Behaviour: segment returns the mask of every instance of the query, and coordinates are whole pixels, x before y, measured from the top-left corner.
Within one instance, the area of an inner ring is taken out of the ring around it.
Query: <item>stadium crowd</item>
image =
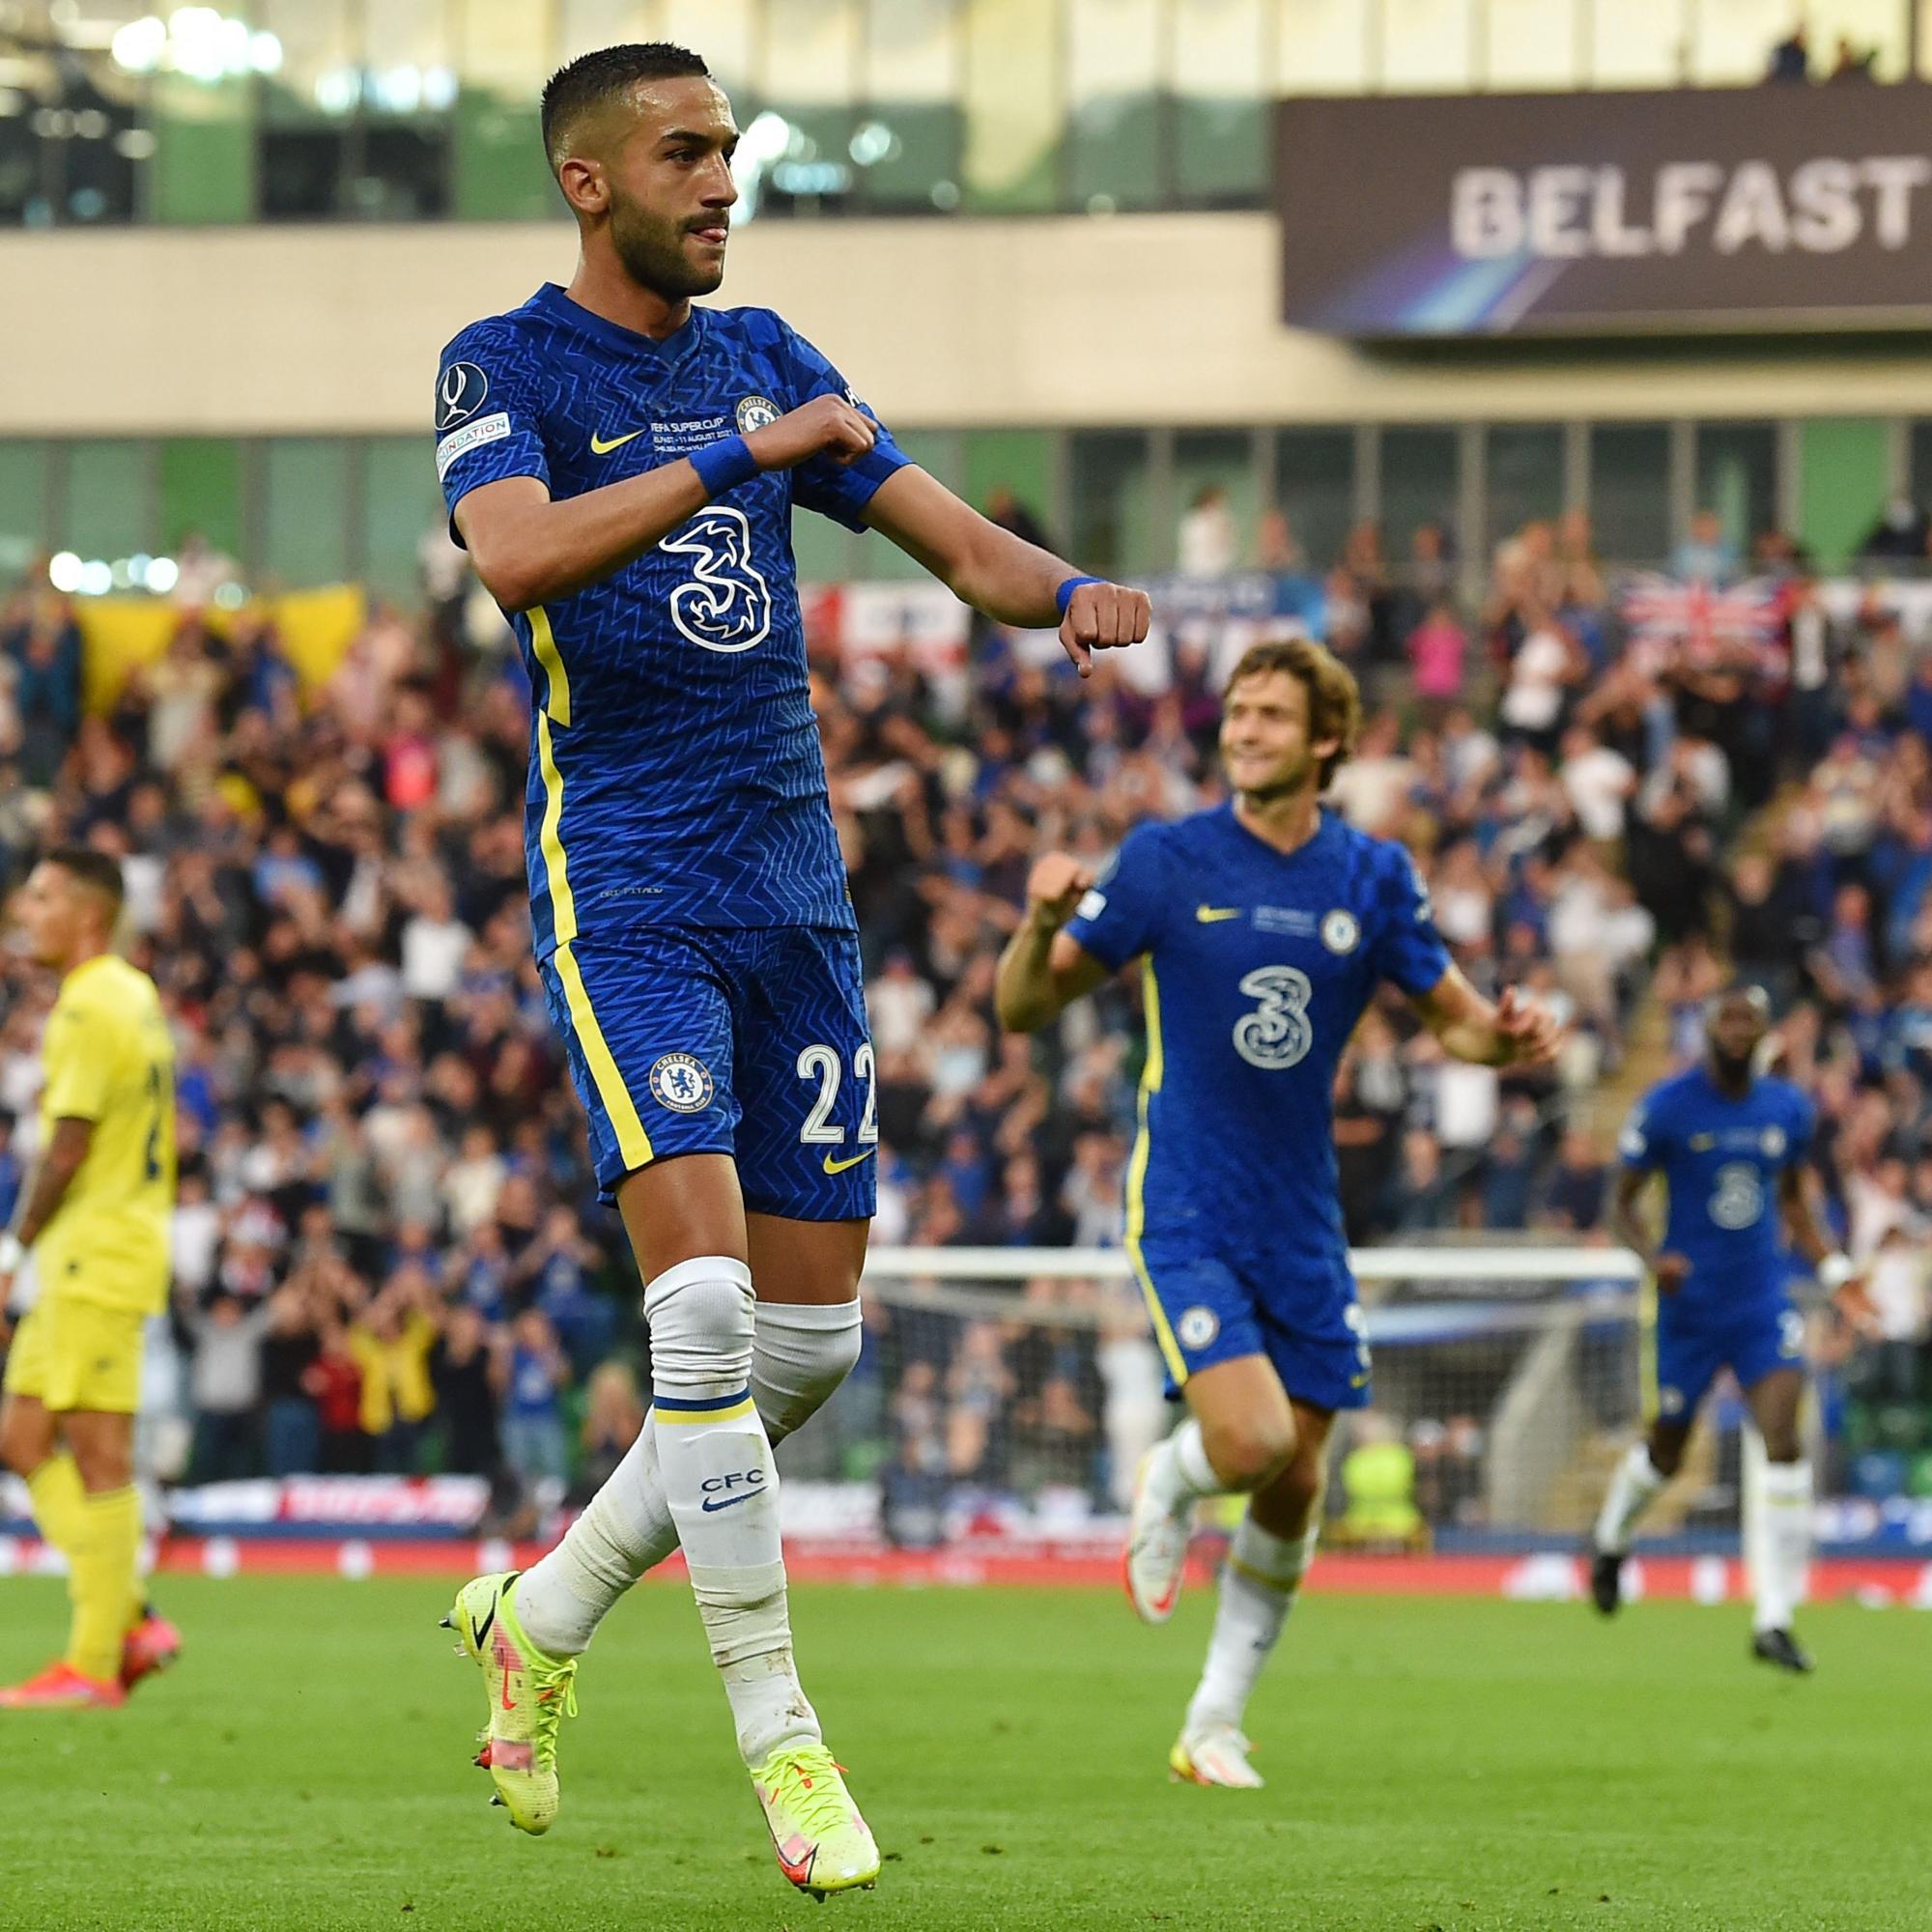
[[[74,838],[124,857],[131,955],[157,978],[178,1031],[181,1165],[174,1308],[150,1346],[150,1448],[163,1475],[191,1481],[311,1470],[463,1470],[492,1477],[500,1520],[594,1485],[639,1427],[640,1337],[620,1231],[595,1201],[580,1120],[529,959],[523,842],[527,689],[500,620],[477,625],[460,564],[427,539],[423,616],[378,608],[327,684],[304,692],[270,623],[183,604],[171,642],[99,713],[83,711],[75,611],[41,579],[0,603],[0,851],[14,877],[43,843]],[[1372,526],[1356,530],[1321,585],[1326,639],[1362,678],[1368,717],[1333,804],[1417,849],[1445,937],[1480,985],[1524,984],[1567,1013],[1572,1041],[1555,1071],[1504,1076],[1445,1061],[1394,1001],[1370,1013],[1348,1055],[1336,1100],[1345,1211],[1356,1241],[1450,1227],[1592,1236],[1603,1227],[1611,1121],[1591,1098],[1624,1062],[1641,1001],[1662,1002],[1682,1053],[1726,952],[1791,999],[1790,1060],[1823,1101],[1823,1162],[1856,1254],[1874,1256],[1887,1341],[1845,1363],[1871,1482],[1924,1479],[1927,1297],[1932,1160],[1918,1151],[1932,1101],[1932,669],[1881,601],[1836,624],[1788,543],[1760,542],[1761,599],[1712,609],[1740,568],[1712,518],[1699,519],[1648,606],[1615,593],[1581,517],[1526,526],[1499,548],[1474,596],[1435,526],[1392,567]],[[1037,1042],[1000,1037],[991,1014],[992,973],[1037,849],[1063,844],[1100,862],[1133,822],[1214,799],[1218,679],[1237,640],[1208,615],[1173,625],[1159,680],[1109,662],[1084,686],[1040,642],[976,626],[967,678],[937,676],[914,648],[850,658],[820,637],[812,668],[833,796],[865,944],[878,1062],[881,1244],[1117,1245],[1140,1047],[1136,997],[1117,982]],[[1034,1283],[1010,1321],[873,1302],[866,1363],[824,1425],[792,1447],[820,1472],[879,1470],[907,1536],[959,1490],[1111,1492],[1160,1417],[1159,1369],[1135,1309],[1098,1288]],[[51,991],[11,955],[0,969],[0,1217],[10,1213],[32,1145],[39,1027]],[[1475,1417],[1414,1417],[1444,1510],[1473,1511],[1481,1441]],[[1262,533],[1279,559],[1297,554],[1285,525]]]

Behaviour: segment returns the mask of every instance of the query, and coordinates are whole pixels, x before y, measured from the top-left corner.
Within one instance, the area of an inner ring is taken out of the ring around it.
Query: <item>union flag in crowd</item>
[[[1623,585],[1620,610],[1634,647],[1668,661],[1695,666],[1751,658],[1763,663],[1774,659],[1781,638],[1784,611],[1780,584],[1771,578],[1750,579],[1723,588],[1702,581],[1681,581],[1659,572],[1634,573]]]

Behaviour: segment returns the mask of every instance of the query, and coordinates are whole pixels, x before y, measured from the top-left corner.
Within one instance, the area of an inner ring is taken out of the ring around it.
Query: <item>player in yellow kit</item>
[[[30,1250],[41,1293],[11,1340],[0,1405],[0,1457],[27,1481],[40,1532],[67,1557],[73,1615],[65,1657],[29,1681],[0,1690],[0,1707],[118,1706],[138,1678],[173,1660],[179,1635],[143,1605],[138,1574],[141,1518],[131,1457],[145,1320],[166,1305],[175,1179],[173,1050],[158,994],[152,979],[109,951],[122,904],[122,873],[112,857],[81,848],[53,851],[35,866],[15,906],[35,961],[63,976],[44,1038],[40,1153],[13,1226],[0,1239],[0,1308]]]

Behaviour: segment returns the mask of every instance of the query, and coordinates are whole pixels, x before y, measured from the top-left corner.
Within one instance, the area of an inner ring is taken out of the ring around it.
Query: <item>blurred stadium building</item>
[[[915,458],[1002,520],[1154,588],[1158,637],[1076,693],[1051,651],[979,624],[883,541],[799,520],[832,787],[865,929],[880,1070],[882,1248],[874,1280],[866,1364],[822,1421],[786,1448],[795,1526],[832,1548],[1102,1549],[1135,1454],[1163,1423],[1158,1362],[1118,1253],[1140,1020],[1117,988],[1037,1045],[997,1036],[990,970],[1041,841],[1102,857],[1133,822],[1210,796],[1218,676],[1259,632],[1305,627],[1357,668],[1372,715],[1338,808],[1415,845],[1463,965],[1561,1001],[1575,1031],[1556,1072],[1515,1078],[1445,1063],[1393,1006],[1364,1022],[1337,1098],[1346,1207],[1364,1258],[1381,1405],[1348,1439],[1330,1499],[1339,1541],[1492,1554],[1555,1548],[1577,1531],[1637,1408],[1635,1290],[1603,1229],[1614,1129],[1634,1094],[1692,1048],[1699,1002],[1735,965],[1776,988],[1789,1066],[1820,1098],[1833,1214],[1873,1281],[1884,1336],[1811,1322],[1827,1540],[1866,1553],[1932,1551],[1927,1240],[1932,1223],[1932,11],[1904,0],[235,0],[150,14],[136,0],[0,0],[0,848],[13,870],[59,834],[127,854],[135,953],[161,980],[181,1032],[184,1168],[176,1313],[152,1338],[148,1454],[192,1533],[540,1535],[609,1468],[637,1427],[639,1346],[629,1261],[590,1199],[582,1132],[528,961],[521,830],[526,696],[508,633],[443,533],[427,427],[436,351],[460,326],[568,274],[574,240],[538,151],[536,90],[560,59],[608,41],[669,37],[705,52],[746,128],[727,301],[776,306],[838,359]],[[0,1211],[29,1155],[43,988],[8,965],[0,1023]],[[1740,1455],[1733,1403],[1672,1494],[1685,1558],[1728,1548]]]

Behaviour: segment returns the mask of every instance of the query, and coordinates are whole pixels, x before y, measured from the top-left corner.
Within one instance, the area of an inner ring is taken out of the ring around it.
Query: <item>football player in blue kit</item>
[[[1813,1474],[1803,1454],[1799,1424],[1804,1383],[1804,1321],[1788,1295],[1792,1248],[1810,1264],[1818,1281],[1856,1311],[1862,1293],[1852,1264],[1821,1229],[1806,1183],[1815,1119],[1811,1101],[1791,1082],[1754,1071],[1772,1019],[1764,990],[1747,984],[1714,997],[1706,1013],[1703,1061],[1654,1087],[1635,1107],[1620,1139],[1622,1166],[1612,1210],[1612,1227],[1647,1269],[1645,1397],[1649,1433],[1619,1463],[1595,1529],[1591,1594],[1605,1615],[1619,1607],[1621,1573],[1634,1525],[1679,1465],[1699,1406],[1720,1369],[1732,1371],[1765,1445],[1752,1655],[1794,1673],[1813,1668],[1790,1629],[1809,1561]],[[1661,1239],[1640,1211],[1641,1197],[1659,1175],[1666,1187],[1666,1218]]]
[[[1184,1420],[1148,1458],[1137,1484],[1124,1564],[1127,1594],[1143,1619],[1165,1622],[1178,1602],[1195,1502],[1228,1491],[1249,1495],[1224,1569],[1207,1667],[1169,1759],[1175,1776],[1223,1787],[1259,1785],[1242,1727],[1246,1703],[1296,1594],[1317,1540],[1325,1448],[1334,1412],[1369,1402],[1370,1360],[1341,1215],[1330,1094],[1344,1046],[1381,981],[1393,981],[1452,1057],[1500,1066],[1546,1062],[1560,1042],[1554,1016],[1510,990],[1492,1005],[1452,964],[1406,849],[1356,831],[1320,806],[1321,793],[1355,742],[1360,701],[1352,674],[1320,644],[1294,639],[1258,643],[1236,664],[1227,689],[1219,743],[1232,801],[1178,821],[1137,827],[1098,880],[1067,854],[1042,857],[1031,877],[1029,914],[1002,958],[996,998],[1005,1026],[1033,1032],[1133,959],[1140,959],[1148,1043],[1127,1187],[1126,1242]]]
[[[751,1778],[786,1877],[816,1895],[873,1883],[879,1854],[828,1749],[793,1662],[771,1443],[803,1423],[838,1385],[860,1350],[858,1286],[875,1192],[875,1073],[855,928],[810,693],[790,531],[798,508],[884,532],[976,609],[1010,626],[1053,627],[1084,675],[1094,651],[1146,637],[1146,595],[1090,577],[988,523],[905,458],[829,361],[768,310],[694,307],[722,282],[734,200],[732,110],[696,54],[656,43],[605,48],[562,69],[545,90],[542,125],[549,161],[581,230],[575,279],[463,330],[445,350],[436,381],[436,460],[456,531],[518,635],[534,692],[526,835],[536,957],[588,1125],[600,1187],[620,1213],[642,1275],[651,1351],[652,1409],[635,1447],[555,1550],[526,1572],[473,1578],[446,1619],[482,1671],[492,1717],[480,1760],[517,1826],[542,1833],[557,1811],[556,1731],[575,1702],[577,1660],[603,1615],[643,1572],[680,1544]]]

